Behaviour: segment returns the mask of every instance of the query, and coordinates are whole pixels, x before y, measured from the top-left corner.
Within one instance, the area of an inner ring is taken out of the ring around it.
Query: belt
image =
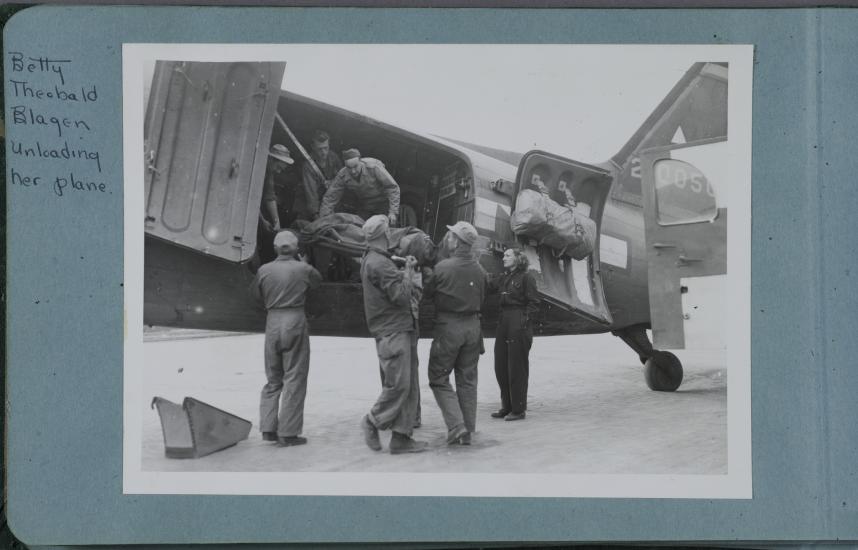
[[[304,304],[297,306],[289,306],[283,307],[269,308],[268,312],[269,311],[285,311],[304,310]]]
[[[517,305],[501,305],[500,308],[502,310],[525,310],[527,306]]]
[[[480,312],[453,312],[439,311],[435,313],[439,317],[464,318],[478,317],[480,314]]]

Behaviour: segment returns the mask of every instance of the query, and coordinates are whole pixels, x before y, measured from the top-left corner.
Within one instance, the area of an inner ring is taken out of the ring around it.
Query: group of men
[[[375,214],[387,214],[392,224],[396,224],[400,203],[400,187],[380,160],[362,156],[355,148],[344,150],[342,159],[330,149],[330,135],[322,130],[316,130],[313,135],[309,156],[303,163],[299,174],[289,149],[281,144],[273,144],[269,151],[269,161],[265,177],[260,220],[263,227],[270,232],[276,232],[301,220],[309,222],[332,213],[342,211],[354,213],[365,219]]]
[[[413,429],[419,425],[419,389],[417,352],[419,303],[421,294],[433,300],[436,312],[435,329],[428,367],[430,385],[447,427],[447,443],[451,445],[469,445],[476,428],[477,364],[483,349],[480,314],[488,283],[487,275],[475,259],[471,249],[477,240],[477,232],[471,224],[462,221],[450,226],[442,244],[451,254],[432,268],[420,270],[414,257],[399,258],[391,254],[389,240],[390,218],[385,215],[371,215],[362,226],[368,246],[360,265],[366,322],[375,342],[381,374],[381,392],[368,413],[359,422],[366,445],[374,451],[382,450],[379,430],[392,430],[389,448],[391,454],[422,452],[428,443],[412,439]],[[319,285],[322,276],[297,253],[299,241],[291,231],[282,231],[273,239],[278,259],[260,267],[251,289],[268,311],[265,344],[265,368],[268,381],[261,392],[260,427],[263,439],[289,446],[307,443],[302,435],[303,409],[309,363],[309,335],[303,309],[306,291]],[[450,383],[450,374],[455,373],[456,389]]]

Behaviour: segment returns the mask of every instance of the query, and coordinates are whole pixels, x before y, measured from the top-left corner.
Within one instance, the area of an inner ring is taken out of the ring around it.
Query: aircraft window
[[[717,214],[717,203],[712,185],[701,171],[692,165],[682,161],[673,159],[664,159],[655,163],[654,168],[655,176],[657,220],[660,225],[671,225],[713,221]]]

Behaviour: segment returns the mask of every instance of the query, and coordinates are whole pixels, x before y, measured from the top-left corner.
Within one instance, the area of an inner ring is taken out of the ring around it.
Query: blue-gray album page
[[[19,11],[4,30],[7,233],[7,497],[10,529],[27,544],[323,543],[858,540],[858,448],[852,274],[857,273],[854,170],[856,12],[849,10],[592,10],[42,7]]]

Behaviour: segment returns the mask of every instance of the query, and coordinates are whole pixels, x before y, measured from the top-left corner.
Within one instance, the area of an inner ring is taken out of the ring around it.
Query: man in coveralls
[[[366,220],[372,215],[383,214],[387,215],[390,226],[396,224],[400,206],[400,188],[380,160],[367,157],[361,158],[358,149],[350,149],[343,152],[344,168],[339,171],[322,199],[319,216],[323,217],[334,213],[346,191],[350,192],[357,202],[357,215]]]
[[[393,433],[389,446],[391,454],[423,452],[428,444],[411,438],[414,425],[419,392],[417,342],[417,322],[412,311],[411,302],[414,270],[418,260],[408,255],[403,271],[398,269],[388,253],[388,218],[382,214],[368,218],[363,227],[368,247],[362,261],[361,272],[366,320],[370,332],[375,339],[382,377],[382,391],[372,409],[360,422],[366,444],[373,450],[381,450],[378,430],[391,429]]]
[[[276,260],[260,267],[251,286],[253,296],[263,304],[267,312],[265,344],[265,369],[268,382],[262,389],[260,404],[260,427],[264,441],[278,441],[282,446],[304,445],[308,440],[300,436],[303,426],[303,415],[310,355],[309,333],[304,310],[306,290],[317,288],[321,282],[321,276],[317,270],[308,264],[304,258],[297,259],[298,239],[292,231],[282,231],[274,237],[274,247],[278,255]]]
[[[478,237],[477,232],[471,224],[461,221],[448,228],[444,243],[452,252],[452,256],[438,263],[425,285],[425,296],[433,298],[436,312],[435,326],[428,367],[430,386],[444,418],[448,430],[447,443],[469,445],[475,429],[477,396],[478,360],[483,349],[480,314],[486,291],[486,274],[473,257],[472,248]],[[452,388],[449,378],[451,372],[455,372],[456,390]]]

